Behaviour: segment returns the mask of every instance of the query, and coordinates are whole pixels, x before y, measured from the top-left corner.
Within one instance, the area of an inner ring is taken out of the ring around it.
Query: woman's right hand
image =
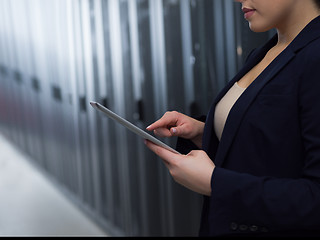
[[[166,112],[160,119],[149,126],[147,128],[148,131],[154,131],[154,134],[161,137],[170,137],[175,136],[180,137],[192,140],[200,149],[202,145],[202,138],[204,127],[204,123],[195,119],[178,112],[173,111],[171,112]]]

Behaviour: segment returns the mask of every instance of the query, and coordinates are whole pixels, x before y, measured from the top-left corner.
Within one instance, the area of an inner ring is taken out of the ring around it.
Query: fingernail
[[[176,128],[172,128],[172,131],[174,134],[177,133],[177,129]]]
[[[152,126],[150,124],[148,127],[145,128],[148,129]]]

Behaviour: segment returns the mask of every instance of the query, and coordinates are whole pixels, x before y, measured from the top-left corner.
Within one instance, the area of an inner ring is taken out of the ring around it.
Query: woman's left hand
[[[212,161],[204,151],[192,151],[187,155],[182,155],[173,153],[147,140],[144,141],[147,147],[160,157],[164,162],[170,173],[176,182],[193,191],[203,195],[210,196],[211,194],[211,179],[213,171],[215,167],[214,163]]]

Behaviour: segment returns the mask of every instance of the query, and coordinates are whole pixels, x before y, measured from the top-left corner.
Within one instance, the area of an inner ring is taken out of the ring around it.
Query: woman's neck
[[[281,26],[276,27],[278,34],[278,41],[277,45],[282,46],[288,46],[303,29],[314,19],[320,15],[320,10],[316,8],[313,6],[308,6],[308,5],[303,8],[297,9],[297,11],[292,13],[286,20],[281,23]],[[303,2],[305,1],[300,1]]]

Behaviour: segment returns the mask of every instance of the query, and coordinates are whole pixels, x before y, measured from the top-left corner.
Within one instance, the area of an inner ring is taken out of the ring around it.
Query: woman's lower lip
[[[244,15],[244,18],[247,19],[249,19],[255,12],[255,10],[251,10],[253,11],[246,12]]]

